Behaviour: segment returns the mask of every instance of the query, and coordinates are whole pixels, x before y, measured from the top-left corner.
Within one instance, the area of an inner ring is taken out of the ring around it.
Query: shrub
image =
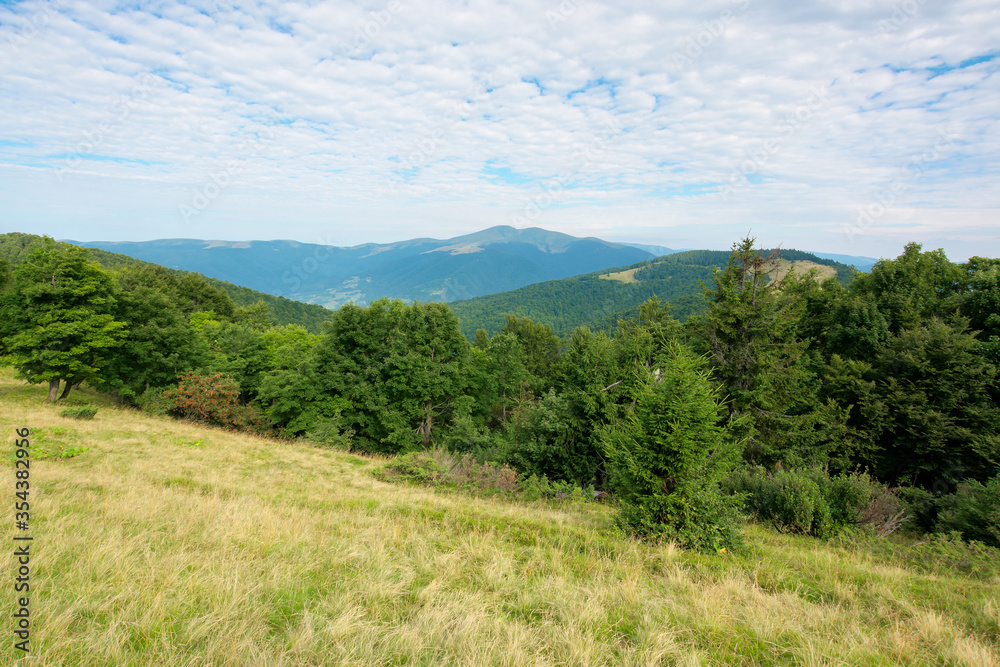
[[[436,461],[432,455],[426,452],[412,452],[398,456],[384,465],[376,474],[384,479],[398,478],[422,484],[433,485],[439,484],[444,481],[448,471],[447,467]]]
[[[924,488],[904,486],[896,488],[895,491],[898,496],[907,515],[910,516],[914,527],[924,532],[932,532],[937,520],[939,497]]]
[[[239,383],[223,374],[205,375],[191,372],[182,376],[177,387],[165,391],[164,395],[173,405],[168,411],[175,416],[229,428],[261,432],[268,431],[263,419],[257,410],[251,406],[244,406],[239,401],[240,392]]]
[[[760,520],[769,521],[780,530],[823,537],[828,537],[850,526],[867,526],[875,533],[883,536],[892,532],[908,518],[903,503],[885,486],[872,479],[868,474],[846,474],[830,477],[820,469],[782,471],[772,474],[759,467],[742,469],[728,478],[722,486],[731,493],[741,493],[746,495],[745,508]]]
[[[738,530],[740,497],[723,496],[718,486],[718,480],[728,472],[739,453],[730,426],[722,424],[719,391],[709,380],[704,358],[700,358],[678,343],[672,342],[658,362],[659,369],[648,375],[644,386],[639,387],[634,409],[623,422],[602,429],[601,436],[608,463],[610,487],[621,501],[617,522],[628,533],[641,537],[671,539],[683,548],[707,551],[736,547],[741,543]]]
[[[708,552],[732,549],[742,545],[742,538],[739,527],[741,522],[740,507],[742,499],[738,496],[725,496],[710,485],[691,485],[679,492],[651,495],[634,502],[622,502],[616,524],[627,533],[639,537],[664,539],[675,542],[680,548]]]
[[[818,484],[807,475],[790,472],[781,472],[774,478],[778,484],[778,492],[775,498],[775,509],[774,520],[792,531],[824,537],[830,534],[832,526],[830,508]]]
[[[168,415],[175,406],[175,402],[170,395],[170,389],[159,391],[145,391],[138,399],[138,407],[143,411],[153,415],[162,416]]]
[[[430,451],[411,452],[397,457],[386,465],[376,474],[383,479],[399,478],[426,485],[438,485],[449,484],[485,492],[495,492],[510,493],[516,490],[518,483],[518,473],[509,467],[488,462],[480,464],[470,455],[464,455],[459,458],[443,449]]]
[[[521,481],[518,488],[521,494],[522,499],[530,502],[539,500],[546,497],[553,497],[555,493],[551,483],[547,477],[533,474],[531,476]]]
[[[342,428],[339,412],[333,418],[317,420],[306,432],[306,438],[317,444],[335,449],[350,450],[354,433],[352,430]]]
[[[90,406],[78,406],[80,407],[66,408],[59,413],[61,416],[69,418],[90,420],[95,416],[98,410],[96,407]]]
[[[876,536],[883,537],[890,535],[905,523],[912,521],[913,517],[908,511],[904,503],[894,491],[886,486],[879,484],[875,488],[869,507],[861,515],[859,521],[860,525],[869,526]]]
[[[465,454],[459,460],[451,462],[448,468],[448,477],[451,482],[462,485],[470,485],[484,491],[500,491],[510,493],[516,489],[518,482],[518,473],[507,465],[499,465],[489,462],[478,464],[470,454]]]
[[[937,527],[938,532],[958,532],[966,540],[974,540],[993,547],[1000,547],[1000,474],[985,484],[975,480],[968,480],[960,484],[955,493],[941,498]]]

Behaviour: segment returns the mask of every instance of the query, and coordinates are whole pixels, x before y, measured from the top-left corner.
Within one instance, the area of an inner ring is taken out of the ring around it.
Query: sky
[[[82,241],[134,241],[160,238],[285,239],[344,246],[421,237],[448,238],[497,225],[537,227],[583,236],[680,248],[726,249],[748,234],[762,245],[875,257],[896,257],[910,241],[945,250],[951,260],[1000,255],[1000,6],[995,0],[803,1],[589,2],[583,0],[299,2],[0,0],[0,232],[20,231]]]

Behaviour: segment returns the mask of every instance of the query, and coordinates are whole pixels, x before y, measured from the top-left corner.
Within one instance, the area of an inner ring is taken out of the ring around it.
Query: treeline
[[[366,307],[347,305],[332,313],[320,336],[295,326],[272,327],[265,306],[239,307],[206,281],[147,266],[105,271],[81,249],[48,243],[2,271],[3,352],[26,380],[50,384],[50,398],[85,380],[129,403],[226,426],[282,435],[360,451],[396,454],[442,448],[482,463],[511,466],[524,477],[609,490],[620,500],[620,525],[635,534],[671,537],[685,546],[708,550],[738,546],[738,515],[747,511],[787,529],[823,536],[852,525],[886,534],[906,520],[924,530],[958,530],[967,538],[1000,545],[1000,260],[976,257],[961,265],[912,243],[897,260],[884,260],[848,283],[792,274],[771,281],[776,255],[756,251],[750,238],[735,246],[704,288],[704,312],[681,321],[654,295],[607,334],[581,327],[562,339],[549,326],[510,314],[494,335],[479,329],[470,344],[448,305],[381,300]]]

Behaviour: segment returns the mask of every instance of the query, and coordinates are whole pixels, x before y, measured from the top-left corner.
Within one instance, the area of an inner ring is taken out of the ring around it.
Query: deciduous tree
[[[112,277],[91,260],[87,250],[79,247],[58,244],[47,238],[44,247],[37,249],[19,266],[3,299],[3,311],[5,346],[20,376],[32,383],[49,382],[49,401],[68,396],[72,388],[81,382],[95,379],[103,369],[110,353],[120,342],[125,324],[115,320],[112,314],[114,303],[114,286]],[[58,394],[60,383],[66,383],[62,395]]]

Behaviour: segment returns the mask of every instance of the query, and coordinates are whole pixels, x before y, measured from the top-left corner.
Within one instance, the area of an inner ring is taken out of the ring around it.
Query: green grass
[[[1000,581],[995,574],[929,568],[911,557],[915,547],[903,540],[884,550],[862,541],[825,542],[748,525],[746,551],[713,556],[683,553],[667,545],[642,544],[624,537],[612,527],[612,508],[592,503],[520,502],[378,481],[373,473],[385,460],[230,433],[124,410],[84,388],[78,402],[101,407],[92,422],[68,419],[44,400],[44,388],[27,386],[0,370],[0,425],[12,449],[15,428],[29,426],[50,445],[87,450],[71,458],[42,459],[32,463],[32,652],[24,665],[671,665],[987,665],[1000,663]],[[7,545],[13,536],[13,471],[8,461],[6,479]],[[12,549],[7,549],[4,609],[14,609]],[[15,664],[7,615],[0,663]]]

